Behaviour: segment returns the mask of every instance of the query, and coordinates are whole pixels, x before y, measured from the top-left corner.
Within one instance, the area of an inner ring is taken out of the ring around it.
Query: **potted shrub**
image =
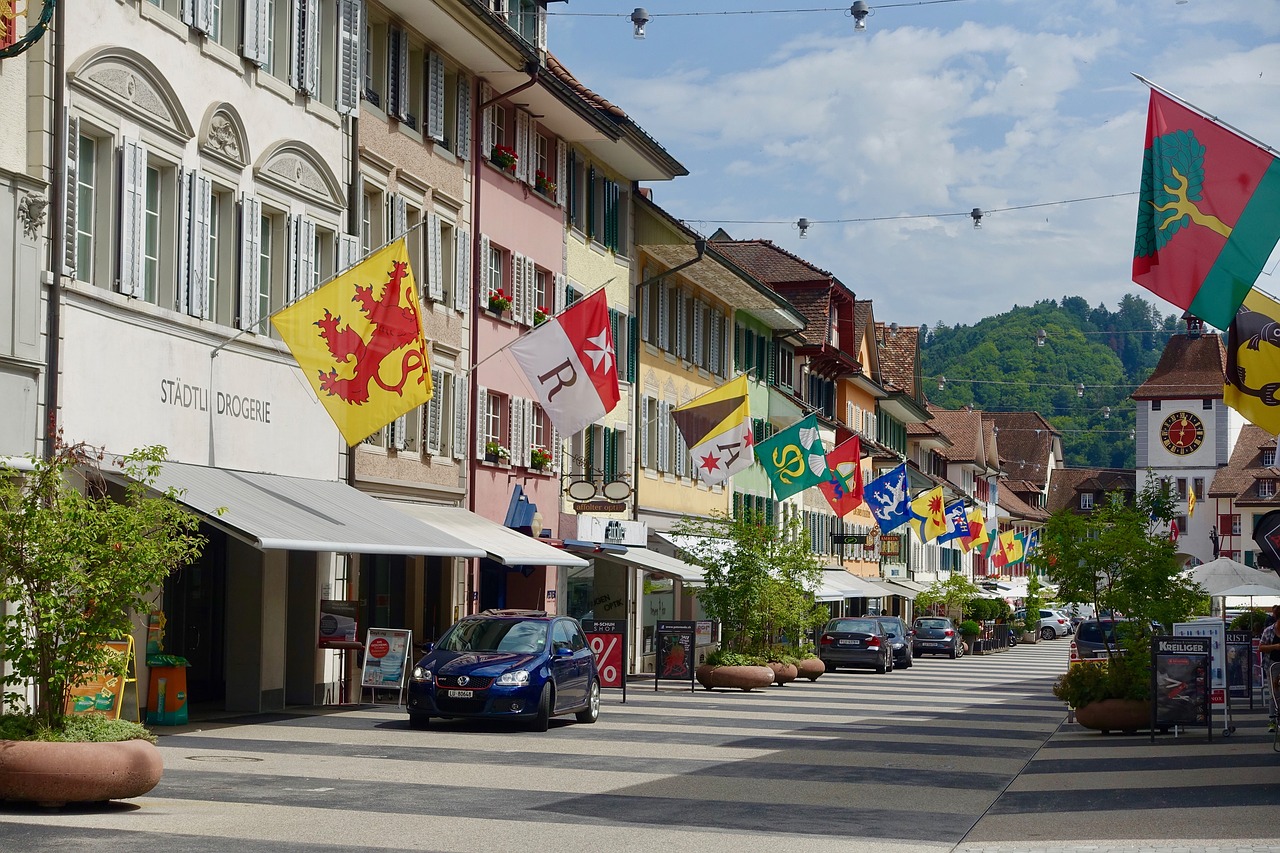
[[[958,629],[965,644],[967,652],[971,653],[975,651],[975,646],[981,633],[981,627],[978,622],[971,619],[966,619],[959,623]]]
[[[500,144],[493,147],[490,158],[492,163],[498,168],[507,172],[514,172],[519,158],[517,153],[512,147]]]
[[[512,302],[512,298],[501,288],[489,292],[487,306],[489,311],[495,314],[499,315],[511,308]]]
[[[166,454],[163,447],[144,448],[112,462],[128,476],[128,486],[111,489],[102,475],[103,454],[83,444],[68,445],[57,440],[48,459],[32,459],[32,471],[21,472],[0,464],[0,599],[10,603],[0,614],[0,645],[12,671],[2,677],[4,716],[0,716],[0,798],[58,804],[141,796],[157,784],[164,767],[149,732],[138,724],[97,715],[73,718],[65,713],[72,688],[94,675],[118,666],[117,653],[103,642],[132,634],[135,615],[150,610],[150,600],[169,573],[195,560],[204,544],[197,517],[175,502],[173,492],[156,496],[150,487]]]
[[[542,306],[537,306],[534,311],[533,324],[536,327],[547,321],[549,315],[546,309]]]
[[[550,465],[552,458],[550,451],[539,445],[533,445],[530,449],[530,468],[539,471],[543,470]]]
[[[775,681],[775,671],[769,667],[761,656],[740,654],[721,649],[708,654],[704,662],[695,669],[695,679],[706,689],[720,688],[739,689],[745,692],[767,687]]]
[[[510,453],[508,449],[495,440],[488,440],[485,445],[485,461],[490,463],[509,462],[510,458]]]
[[[535,190],[547,198],[554,199],[557,191],[557,184],[549,179],[543,170],[537,170],[535,174]]]

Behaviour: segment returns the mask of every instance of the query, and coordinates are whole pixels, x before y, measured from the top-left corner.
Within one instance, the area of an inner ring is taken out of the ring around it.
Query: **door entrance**
[[[163,606],[167,621],[164,640],[164,652],[186,658],[189,663],[186,674],[188,705],[198,704],[220,708],[225,701],[225,615],[226,581],[225,577],[226,533],[202,524],[199,532],[209,540],[197,562],[180,569],[167,578],[164,585]]]

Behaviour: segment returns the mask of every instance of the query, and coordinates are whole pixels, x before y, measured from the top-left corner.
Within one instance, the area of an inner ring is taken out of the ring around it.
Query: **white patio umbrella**
[[[1261,571],[1225,557],[1220,557],[1208,563],[1203,564],[1187,571],[1186,576],[1199,583],[1209,595],[1214,597],[1264,595],[1280,595],[1280,576],[1270,571]],[[1257,587],[1257,592],[1238,591]]]

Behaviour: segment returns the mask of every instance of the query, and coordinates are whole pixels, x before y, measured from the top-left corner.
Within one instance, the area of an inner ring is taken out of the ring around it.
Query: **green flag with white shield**
[[[755,450],[758,461],[763,465],[771,480],[774,493],[779,500],[784,499],[830,478],[826,461],[826,454],[821,440],[815,414],[811,415],[757,445]]]

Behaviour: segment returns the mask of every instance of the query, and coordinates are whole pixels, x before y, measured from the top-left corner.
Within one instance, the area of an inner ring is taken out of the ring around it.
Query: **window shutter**
[[[687,338],[690,334],[687,319],[687,295],[683,289],[676,289],[673,294],[676,309],[675,340],[674,352],[678,358],[685,359],[688,354]]]
[[[202,33],[208,33],[211,23],[211,17],[210,0],[183,0],[182,7],[182,19],[186,24]]]
[[[643,396],[640,401],[637,423],[640,461],[640,466],[647,469],[651,467],[649,455],[648,429],[649,419],[649,398]]]
[[[491,124],[492,105],[486,107],[481,117],[481,130],[482,140],[480,156],[485,159],[490,156],[494,146]],[[489,84],[481,82],[480,87],[480,103],[486,103],[494,96]]]
[[[484,386],[477,386],[475,422],[475,448],[476,458],[483,460],[485,455],[486,434],[488,410],[488,389]]]
[[[675,426],[673,418],[670,423],[675,456],[673,462],[673,467],[677,477],[684,477],[687,473],[687,466],[688,454],[686,445],[684,441],[683,436]]]
[[[210,259],[212,184],[210,177],[194,170],[190,175],[189,215],[190,219],[189,246],[189,304],[186,310],[190,315],[203,319],[209,319],[208,290]]]
[[[185,172],[180,166],[178,172],[178,226],[176,230],[178,238],[176,272],[177,277],[176,298],[176,307],[179,312],[189,314],[194,303],[191,292],[192,278],[192,253],[191,249],[192,209],[196,171]]]
[[[671,351],[669,322],[670,288],[661,280],[652,285],[658,288],[658,346],[660,350]]]
[[[477,301],[481,307],[487,305],[490,288],[490,274],[489,270],[490,260],[490,241],[488,235],[480,234],[479,260]]]
[[[358,114],[362,77],[362,51],[361,38],[363,31],[363,0],[338,0],[339,42],[338,81],[336,106],[340,114],[353,115]]]
[[[315,222],[304,217],[299,217],[300,244],[299,263],[299,277],[297,298],[307,294],[315,288],[317,264],[316,249],[316,226]]]
[[[295,89],[302,92],[306,92],[307,62],[306,46],[307,36],[307,8],[310,0],[291,0],[292,16],[290,62],[290,84]]]
[[[393,241],[406,234],[408,229],[407,222],[407,205],[405,197],[399,194],[391,194],[391,237]]]
[[[261,204],[257,199],[245,195],[240,204],[240,296],[239,329],[246,331],[254,331],[258,322],[258,296],[261,284],[260,273],[261,234],[259,225],[262,213]]]
[[[407,102],[408,86],[408,40],[406,31],[391,26],[388,33],[388,84],[387,114],[403,121],[407,118],[408,106]]]
[[[513,421],[518,421],[518,432],[513,439],[513,458],[518,459],[518,464],[523,467],[528,467],[530,460],[530,451],[532,427],[531,422],[532,411],[531,400],[524,398],[512,398],[512,413]]]
[[[638,361],[639,349],[638,318],[635,314],[628,317],[627,360],[627,381],[635,383],[638,377]]]
[[[121,154],[122,162],[122,184],[119,253],[120,264],[119,275],[119,292],[129,296],[139,297],[143,296],[143,226],[147,152],[145,146],[134,140],[126,138],[122,140]]]
[[[242,56],[260,67],[267,62],[267,17],[269,0],[244,0],[242,10]]]
[[[465,229],[455,228],[455,271],[454,304],[455,310],[465,313],[470,307],[471,257],[469,233]]]
[[[721,346],[723,328],[721,315],[718,309],[711,309],[708,316],[709,332],[709,355],[707,369],[713,374],[720,374],[722,365]]]
[[[454,147],[454,153],[460,158],[465,160],[470,158],[471,135],[472,93],[469,79],[459,73],[456,112],[456,143]]]
[[[732,313],[726,313],[723,317],[723,335],[722,362],[721,375],[727,378],[732,374],[733,369],[731,363],[733,352],[733,337],[734,325],[732,319]]]
[[[299,225],[300,215],[290,215],[285,218],[286,233],[285,246],[286,255],[284,293],[284,304],[292,303],[296,298],[298,293],[300,229]]]
[[[320,46],[320,19],[319,10],[320,0],[305,0],[303,39],[301,56],[302,64],[301,75],[302,91],[313,97],[319,94],[320,68],[321,55]],[[304,5],[304,0],[294,0],[300,5]]]
[[[66,155],[63,167],[63,179],[65,212],[64,219],[64,238],[62,275],[74,275],[82,280],[88,279],[89,270],[81,271],[77,270],[77,241],[78,219],[77,211],[78,193],[80,123],[78,117],[73,117],[64,115],[65,123]],[[83,277],[77,274],[81,272],[85,273]]]
[[[595,196],[596,178],[596,172],[593,166],[589,166],[586,170],[585,193],[585,232],[587,237],[599,241],[601,236],[598,232],[596,220],[597,210],[597,204]]]
[[[465,446],[468,403],[467,399],[468,385],[466,380],[457,375],[452,378],[453,404],[452,447],[452,455],[454,459],[461,460],[465,458]]]
[[[547,47],[547,27],[548,13],[545,5],[539,4],[537,7],[536,39],[538,51],[546,51]]]
[[[551,428],[551,442],[548,449],[551,454],[551,471],[555,473],[559,473],[561,468],[562,450],[562,437],[559,431],[553,425]]]
[[[530,257],[525,257],[525,282],[526,294],[524,322],[532,327],[536,307],[538,307],[535,299],[537,282],[537,269],[534,260]]]
[[[338,246],[337,269],[340,274],[354,266],[360,259],[361,246],[359,236],[347,234],[339,234],[338,239]]]
[[[555,202],[562,207],[566,204],[566,197],[568,188],[567,147],[563,139],[556,139],[556,168],[555,179],[557,185]]]
[[[664,472],[671,471],[670,458],[670,415],[671,405],[664,401],[658,401],[658,422],[657,426],[658,446],[658,470]]]
[[[528,183],[532,172],[529,154],[530,144],[530,117],[528,113],[522,110],[516,110],[516,132],[514,148],[518,156],[515,173],[517,180]]]
[[[439,142],[445,137],[445,116],[444,112],[445,96],[445,64],[442,56],[433,51],[428,54],[426,74],[427,80],[427,118],[424,126],[431,137]]]
[[[439,216],[435,214],[428,214],[427,221],[427,232],[426,236],[429,254],[427,271],[428,281],[428,293],[430,298],[435,301],[441,301],[443,297],[443,269],[441,253],[441,221]]]
[[[424,426],[424,446],[428,453],[439,455],[441,448],[443,428],[441,423],[442,405],[445,383],[443,370],[432,369],[433,393],[431,399],[423,406]]]
[[[692,350],[689,355],[689,360],[699,366],[705,366],[703,358],[703,351],[702,347],[703,341],[703,316],[704,304],[699,300],[695,300],[692,306],[693,321],[692,340]]]
[[[767,378],[769,385],[776,385],[777,346],[773,340],[770,339],[765,341],[765,351]]]
[[[525,310],[527,306],[525,272],[525,259],[523,255],[512,252],[510,256],[511,276],[511,292],[510,297],[512,301],[511,312],[512,319],[518,323],[525,323]]]
[[[554,315],[563,309],[564,302],[564,296],[566,285],[566,278],[564,274],[560,273],[555,273],[551,304],[547,306]]]

